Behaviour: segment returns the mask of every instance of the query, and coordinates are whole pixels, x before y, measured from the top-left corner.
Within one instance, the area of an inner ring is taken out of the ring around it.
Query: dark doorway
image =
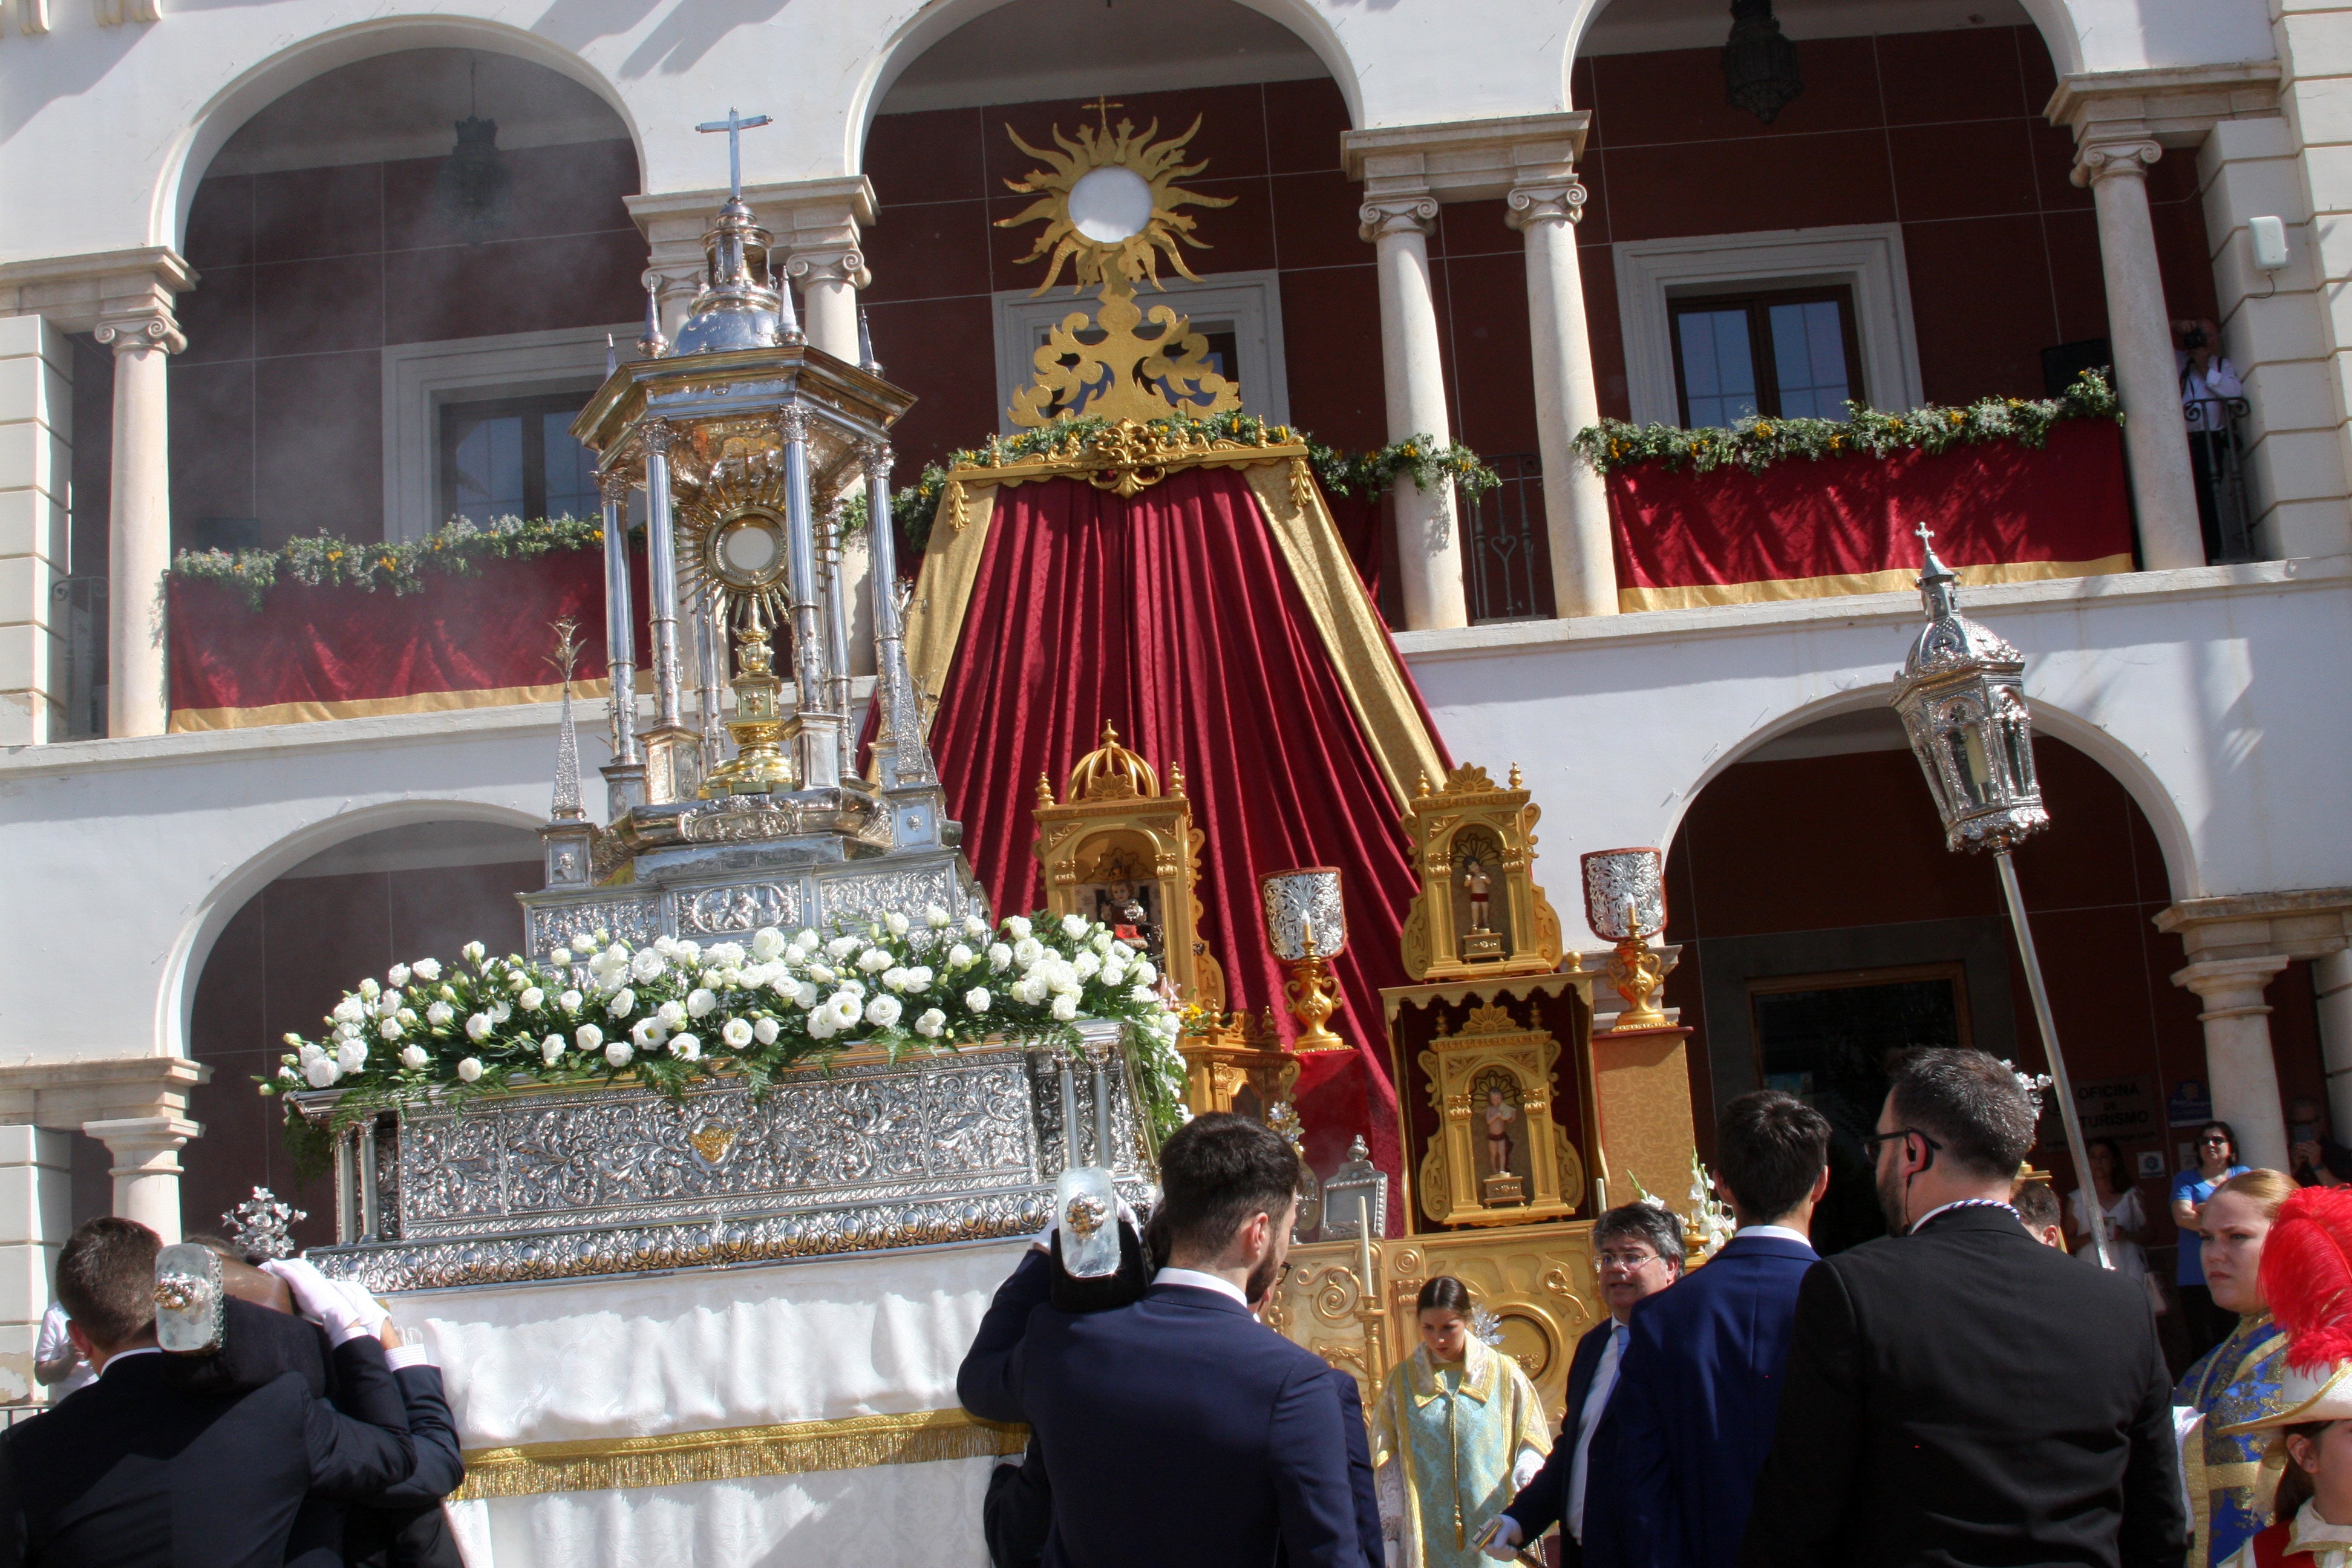
[[[1814,1217],[1811,1237],[1824,1256],[1886,1233],[1862,1139],[1873,1131],[1888,1089],[1884,1065],[1891,1055],[1910,1047],[1969,1045],[1964,964],[1955,963],[1780,977],[1751,982],[1748,990],[1761,1082],[1804,1099],[1832,1122],[1831,1185]]]

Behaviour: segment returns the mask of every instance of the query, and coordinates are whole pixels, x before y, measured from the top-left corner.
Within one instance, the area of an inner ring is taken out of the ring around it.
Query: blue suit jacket
[[[1519,1525],[1523,1542],[1532,1542],[1555,1525],[1565,1526],[1570,1473],[1580,1434],[1579,1419],[1615,1322],[1611,1317],[1581,1337],[1573,1352],[1559,1437],[1539,1470],[1504,1511]],[[1575,1540],[1562,1532],[1562,1560],[1564,1566],[1581,1561]],[[1589,1468],[1601,1462],[1598,1433],[1594,1451],[1587,1455]]]
[[[1772,1446],[1800,1284],[1819,1258],[1810,1246],[1777,1237],[1735,1237],[1706,1266],[1636,1307],[1623,1364],[1603,1423],[1619,1483],[1606,1492],[1589,1489],[1585,1528],[1587,1563],[1627,1564],[1631,1568],[1731,1568],[1737,1561],[1759,1474]]]
[[[958,1377],[963,1406],[986,1420],[1027,1422],[1039,1436],[1053,1495],[1054,1523],[1045,1556],[1045,1568],[1198,1568],[1202,1564],[1271,1563],[1279,1545],[1290,1568],[1364,1568],[1342,1403],[1327,1363],[1255,1321],[1241,1304],[1212,1290],[1156,1284],[1136,1304],[1075,1316],[1049,1306],[1050,1266],[1045,1255],[1032,1250],[997,1293]]]

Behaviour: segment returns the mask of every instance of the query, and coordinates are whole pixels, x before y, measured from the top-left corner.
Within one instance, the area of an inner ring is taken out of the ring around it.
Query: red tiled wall
[[[1695,1029],[1691,1081],[1702,1122],[1711,1123],[1714,1091],[1699,994],[1711,939],[1958,919],[2006,919],[1994,867],[1985,858],[1948,853],[1933,806],[1907,751],[1737,764],[1705,789],[1685,817],[1668,855],[1669,941],[1687,943],[1665,995]],[[2151,919],[2171,902],[2162,854],[2146,817],[2120,784],[2080,751],[2040,736],[2034,752],[2054,826],[2019,850],[2015,858],[2070,1072],[2077,1081],[2147,1075],[2164,1098],[2183,1079],[2207,1081],[2199,1000],[2168,978],[2186,962],[2179,939],[2156,930]],[[2284,1096],[2324,1096],[2315,1005],[2307,966],[2294,965],[2269,987],[2272,1034]],[[2039,1065],[2043,1057],[2022,970],[2011,951],[2011,983],[2021,1065]],[[1759,836],[1757,822],[1826,823],[1824,802],[1833,806],[1833,827],[1794,837]],[[2147,1181],[2141,1195],[2150,1215],[2160,1214],[2165,1192]],[[2061,1189],[2076,1185],[2060,1152]],[[2157,1143],[2125,1141],[2127,1158]],[[2171,1169],[2177,1139],[2166,1137],[2161,1148]],[[2169,1226],[2158,1226],[2151,1244],[2169,1245]]]
[[[332,1239],[332,1181],[323,1176],[298,1182],[282,1137],[281,1102],[257,1095],[255,1079],[276,1071],[289,1030],[317,1038],[324,1015],[362,976],[381,975],[394,963],[429,955],[452,963],[466,942],[478,939],[499,952],[520,948],[524,931],[514,893],[537,888],[542,879],[537,862],[283,879],[271,884],[236,913],[217,942],[198,980],[191,1027],[191,1055],[213,1068],[212,1079],[194,1092],[189,1115],[205,1129],[182,1151],[184,1224],[192,1230],[220,1229],[220,1215],[262,1184],[311,1215],[296,1234],[311,1245]]]
[[[622,202],[639,185],[634,151],[625,141],[510,151],[512,217],[499,237],[467,247],[436,217],[430,198],[437,158],[211,178],[201,183],[191,210],[185,251],[202,279],[178,304],[189,347],[171,363],[172,508],[182,541],[203,516],[257,517],[265,543],[323,530],[357,538],[382,537],[382,348],[390,344],[619,322],[641,316],[646,245]]]
[[[1614,289],[1593,272],[1593,245],[1682,236],[1866,223],[1902,224],[1925,394],[1931,402],[1962,402],[1987,395],[2041,395],[2040,349],[2107,332],[2092,196],[2069,182],[2073,138],[2040,117],[2055,84],[2048,52],[2032,27],[1808,40],[1798,46],[1806,90],[1769,126],[1725,104],[1716,50],[1594,57],[1573,68],[1571,99],[1594,115],[1584,173],[1593,194],[1580,237],[1590,301]],[[2190,154],[2171,153],[2151,171],[2149,190],[2172,314],[2211,314],[2213,294]],[[1601,368],[1603,405],[1624,409],[1622,371]],[[1595,343],[1614,340],[1595,317]]]
[[[1715,50],[1591,58],[1573,68],[1572,100],[1594,114],[1583,174],[1591,195],[1578,237],[1603,410],[1627,412],[1611,245],[1623,240],[1857,223],[1903,224],[1925,393],[1937,402],[2041,391],[2040,350],[2105,331],[2092,200],[2068,182],[2071,139],[2038,118],[2053,83],[2047,52],[2029,27],[1804,41],[1805,92],[1769,127],[1724,105]],[[631,319],[645,248],[620,200],[636,183],[629,146],[615,142],[510,153],[519,214],[510,237],[478,247],[457,246],[429,213],[435,160],[205,180],[193,208],[187,248],[204,280],[181,304],[191,346],[173,363],[173,512],[184,532],[202,515],[259,516],[268,541],[317,530],[372,532],[381,511],[381,347],[388,343]],[[1186,252],[1196,271],[1279,270],[1294,423],[1340,447],[1386,440],[1373,249],[1357,237],[1359,191],[1339,166],[1346,111],[1335,84],[1317,79],[1130,96],[1120,114],[1171,133],[1202,118],[1192,153],[1209,165],[1186,184],[1234,205],[1196,211],[1208,249]],[[1042,281],[1043,263],[1021,261],[1037,229],[992,227],[1028,202],[1003,185],[1036,166],[1006,138],[1008,123],[1034,146],[1085,118],[1079,104],[1055,102],[880,116],[863,156],[882,208],[865,242],[876,282],[866,297],[881,360],[922,399],[899,429],[904,473],[984,437],[997,423],[990,294]],[[1522,242],[1496,201],[1446,205],[1430,245],[1455,437],[1488,455],[1535,450]],[[2210,313],[2212,294],[2190,158],[2175,153],[2149,178],[2162,261],[2175,315]]]

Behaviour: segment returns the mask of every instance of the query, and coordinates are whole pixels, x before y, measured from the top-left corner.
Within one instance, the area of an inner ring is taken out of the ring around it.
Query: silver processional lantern
[[[2071,1157],[2087,1191],[2091,1168],[2011,855],[2016,846],[2050,825],[2032,758],[2031,717],[2023,690],[2024,658],[2008,640],[1959,613],[1954,573],[1933,553],[1931,531],[1922,526],[1924,565],[1918,583],[1927,617],[1896,678],[1892,703],[1900,714],[1945,827],[1948,847],[1956,852],[1993,851],[2047,1058]],[[2103,1227],[2093,1227],[2094,1242],[2101,1267],[2112,1268]]]

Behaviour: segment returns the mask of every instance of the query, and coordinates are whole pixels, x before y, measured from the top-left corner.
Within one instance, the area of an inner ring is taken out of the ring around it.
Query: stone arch
[[[288,870],[335,846],[380,830],[433,822],[473,822],[535,829],[543,820],[528,813],[479,801],[425,797],[385,802],[332,815],[306,825],[249,855],[240,865],[215,881],[194,908],[167,959],[159,988],[158,1037],[165,1056],[190,1057],[190,1030],[197,984],[219,935],[246,903]]]
[[[2019,0],[2041,36],[2060,77],[2084,68],[2076,11],[2085,5],[2087,0]],[[1591,26],[1613,0],[1577,0],[1571,22],[1564,33],[1569,42],[1559,63],[1562,103],[1575,109],[1569,92],[1570,71],[1580,54]]]
[[[383,17],[306,37],[253,66],[215,93],[191,119],[165,163],[148,223],[155,243],[180,249],[195,189],[216,153],[234,133],[258,111],[301,84],[331,70],[372,58],[418,48],[454,47],[501,54],[543,67],[589,89],[611,109],[627,132],[643,171],[646,154],[642,132],[617,86],[580,56],[529,31],[478,17],[412,16]]]
[[[925,6],[903,22],[898,30],[868,57],[864,75],[853,91],[845,121],[847,142],[844,149],[844,168],[862,168],[864,144],[879,105],[906,68],[957,29],[1008,0],[945,0],[940,4]],[[1314,50],[1342,93],[1352,126],[1363,124],[1362,94],[1356,64],[1327,16],[1308,0],[1234,0],[1238,4],[1281,25]]]
[[[2117,781],[2146,816],[2162,851],[2170,893],[2176,900],[2193,896],[2201,887],[2193,837],[2177,801],[2145,759],[2092,720],[2056,706],[2044,697],[2029,693],[2036,731],[2080,751]],[[1662,848],[1672,842],[1699,795],[1728,769],[1748,759],[1765,745],[1823,720],[1886,707],[1892,695],[1892,683],[1853,687],[1800,705],[1754,729],[1738,743],[1713,758],[1675,800],[1657,841]]]

